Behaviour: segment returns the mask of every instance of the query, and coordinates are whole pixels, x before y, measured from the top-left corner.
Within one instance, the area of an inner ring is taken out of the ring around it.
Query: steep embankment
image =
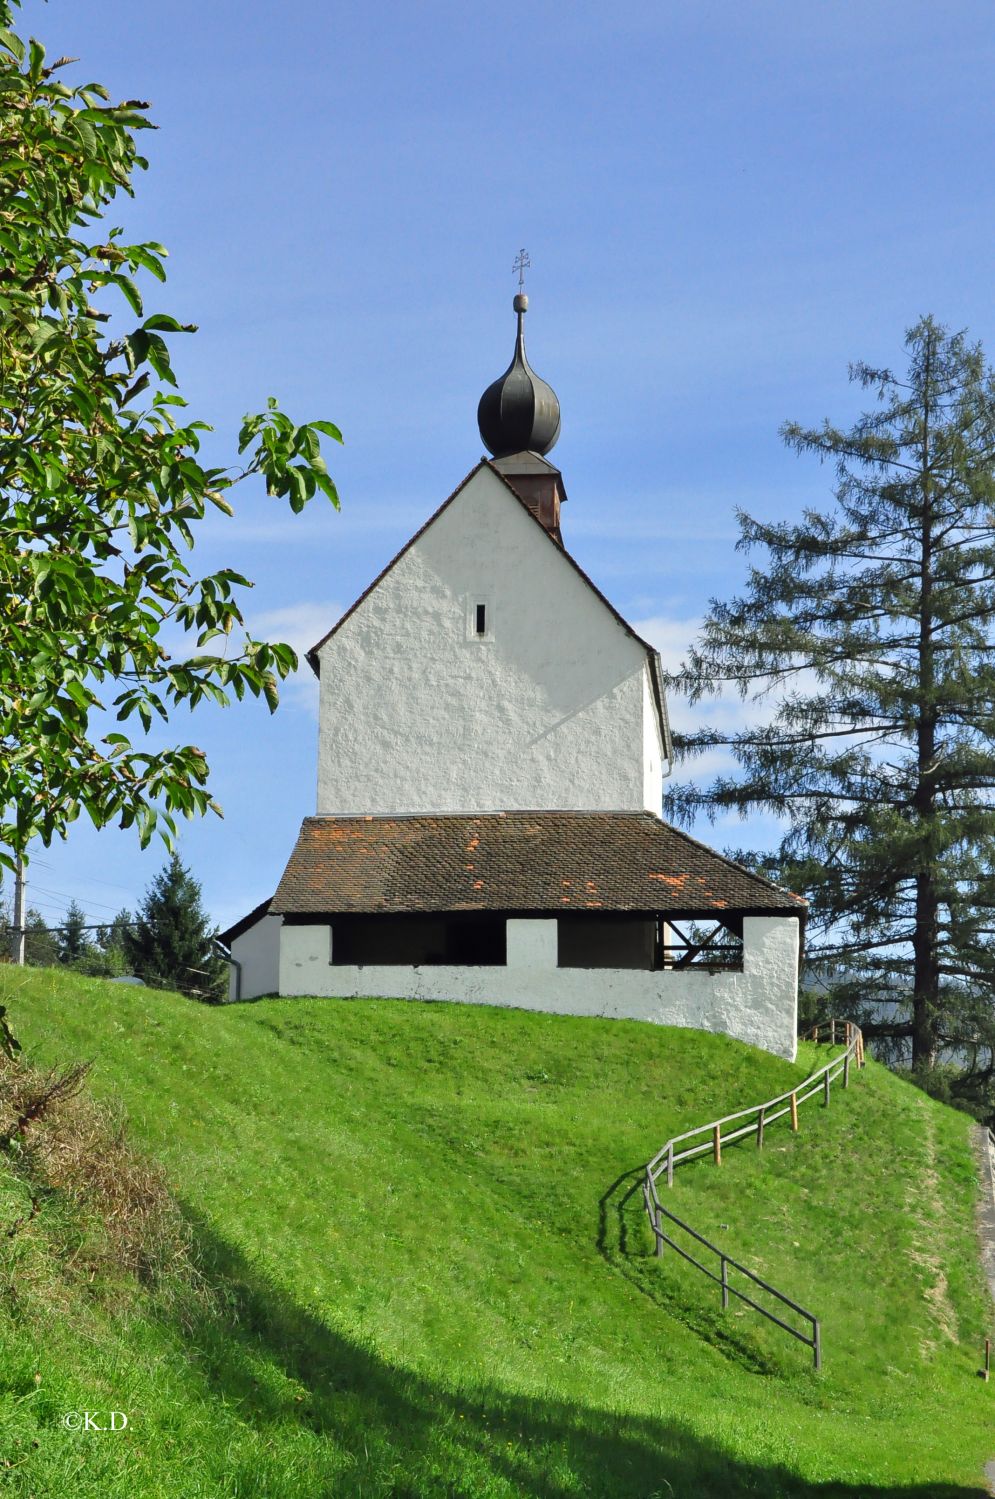
[[[673,1256],[656,1263],[633,1184],[643,1163],[670,1133],[787,1088],[813,1065],[812,1047],[795,1067],[718,1036],[519,1012],[374,1001],[270,1001],[212,1011],[169,996],[58,975],[0,970],[0,995],[28,1052],[43,1062],[93,1055],[93,1092],[127,1109],[133,1139],[163,1162],[194,1225],[213,1291],[179,1297],[75,1275],[64,1229],[47,1238],[46,1212],[0,1245],[3,1456],[0,1490],[26,1494],[186,1496],[541,1496],[982,1494],[981,1465],[991,1455],[992,1393],[975,1375],[990,1315],[976,1251],[969,1123],[872,1065],[825,1109],[808,1105],[797,1138],[773,1128],[764,1151],[730,1149],[720,1170],[705,1162],[682,1169],[674,1189],[674,1208],[823,1317],[825,1371],[814,1376],[805,1350],[747,1311],[720,1313],[716,1289]],[[126,1433],[68,1433],[59,1423],[67,1410],[126,1410]],[[0,1195],[0,1229],[17,1214],[10,1181]]]

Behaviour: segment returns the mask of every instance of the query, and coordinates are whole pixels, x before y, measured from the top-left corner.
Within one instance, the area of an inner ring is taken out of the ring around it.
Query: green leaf
[[[175,318],[167,314],[157,313],[147,317],[141,326],[147,331],[157,330],[169,332],[184,332],[193,333],[197,331],[196,325],[190,324],[182,324]]]
[[[29,42],[30,55],[28,69],[28,75],[35,84],[40,80],[45,56],[45,49],[40,42],[33,38]]]
[[[338,442],[343,443],[344,439],[339,428],[329,421],[320,420],[310,422],[306,425],[310,428],[332,438]]]
[[[143,304],[140,292],[132,279],[122,274],[118,273],[108,277],[108,280],[118,287],[136,314],[141,316],[143,311]]]
[[[315,471],[315,481],[318,487],[330,500],[336,509],[340,509],[340,502],[336,487],[328,475]]]
[[[24,44],[16,34],[4,28],[0,28],[0,46],[14,57],[18,64],[23,64],[26,50]]]
[[[175,386],[176,382],[171,368],[168,349],[163,339],[157,333],[149,333],[143,330],[148,338],[148,350],[147,355],[148,361],[157,375],[168,384]]]
[[[148,246],[133,245],[129,247],[128,252],[129,259],[135,264],[147,270],[161,282],[166,282],[166,271],[157,255],[152,252],[152,247]]]
[[[134,372],[138,366],[148,358],[150,335],[141,329],[137,329],[125,337],[122,342],[130,374]]]

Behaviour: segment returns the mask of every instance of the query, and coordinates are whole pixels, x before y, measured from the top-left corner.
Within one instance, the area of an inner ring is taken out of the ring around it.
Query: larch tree
[[[928,1072],[945,1052],[963,1063],[956,1089],[981,1097],[995,1077],[995,802],[995,381],[980,348],[925,317],[907,332],[905,374],[855,364],[850,377],[875,395],[877,405],[849,428],[786,425],[781,432],[790,447],[836,465],[835,506],[805,509],[800,521],[768,524],[740,514],[740,548],[754,556],[743,596],[711,605],[700,639],[671,683],[694,701],[730,688],[751,701],[754,725],[725,733],[708,728],[679,737],[678,750],[687,758],[724,745],[737,765],[705,786],[676,784],[668,798],[668,814],[687,823],[704,812],[775,813],[784,834],[775,852],[755,856],[758,865],[810,899],[809,959],[824,966],[836,1008],[871,1015],[871,1030],[911,1046],[913,1067]]]

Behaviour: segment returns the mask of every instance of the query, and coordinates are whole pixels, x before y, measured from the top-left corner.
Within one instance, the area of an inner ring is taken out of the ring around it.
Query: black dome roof
[[[518,329],[513,360],[505,373],[486,389],[478,404],[478,425],[484,444],[495,458],[527,450],[543,455],[555,445],[560,433],[560,409],[558,400],[553,389],[532,370],[526,358],[524,340],[524,316],[528,306],[528,296],[518,293],[513,304],[518,317]]]

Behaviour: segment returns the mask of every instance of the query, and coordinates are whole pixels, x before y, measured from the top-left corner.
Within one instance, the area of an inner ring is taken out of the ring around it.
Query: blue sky
[[[849,360],[900,365],[903,330],[925,311],[993,346],[995,14],[989,0],[796,0],[792,3],[446,4],[431,0],[377,7],[251,0],[140,6],[115,0],[27,0],[21,26],[119,96],[151,99],[158,132],[143,137],[151,167],[111,221],[170,248],[168,286],[147,288],[148,306],[199,324],[197,337],[175,341],[174,364],[193,413],[215,424],[210,457],[230,455],[240,416],[274,394],[297,419],[332,418],[344,431],[347,446],[328,455],[344,508],[312,507],[299,518],[244,485],[236,519],[207,522],[193,559],[200,570],[232,564],[257,582],[246,609],[253,624],[304,649],[318,638],[481,456],[475,403],[512,353],[512,261],[521,244],[530,249],[529,359],[558,392],[564,424],[555,455],[569,492],[563,539],[620,610],[677,661],[710,596],[728,596],[742,580],[734,507],[774,518],[829,499],[831,472],[784,450],[777,433],[784,419],[848,421],[860,404],[846,377]],[[307,667],[273,719],[256,703],[177,716],[174,734],[207,750],[226,819],[184,825],[180,852],[203,884],[207,909],[224,925],[272,892],[302,817],[314,810],[316,723]],[[37,850],[28,898],[54,922],[74,895],[95,920],[136,901],[164,858],[159,844],[140,854],[133,834],[76,827],[65,844]]]

